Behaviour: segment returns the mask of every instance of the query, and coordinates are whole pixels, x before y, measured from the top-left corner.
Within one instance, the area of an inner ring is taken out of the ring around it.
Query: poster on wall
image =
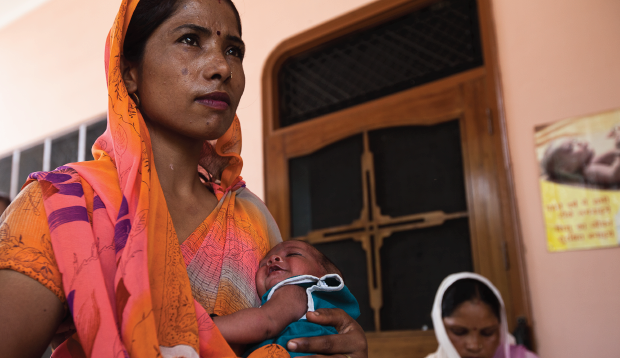
[[[546,230],[548,251],[556,252],[620,246],[620,109],[609,112],[583,117],[566,119],[547,125],[538,126],[535,130],[536,153],[540,167],[540,175],[539,179]]]

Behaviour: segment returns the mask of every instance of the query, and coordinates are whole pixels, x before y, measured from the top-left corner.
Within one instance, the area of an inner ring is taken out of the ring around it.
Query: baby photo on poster
[[[536,153],[540,167],[540,175],[539,179],[547,238],[548,250],[552,252],[620,246],[620,109],[608,112],[589,116],[565,119],[551,124],[536,127],[535,132]]]

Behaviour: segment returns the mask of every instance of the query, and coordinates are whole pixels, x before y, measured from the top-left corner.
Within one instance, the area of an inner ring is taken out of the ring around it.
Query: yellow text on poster
[[[570,185],[564,185],[544,180],[540,181],[549,252],[618,246],[618,234],[617,223],[620,218],[620,192],[612,190],[600,190]]]

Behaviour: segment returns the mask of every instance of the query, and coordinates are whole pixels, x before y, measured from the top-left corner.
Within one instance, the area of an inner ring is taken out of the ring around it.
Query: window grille
[[[76,130],[58,137],[48,138],[40,142],[34,143],[26,149],[19,149],[4,155],[0,156],[0,193],[8,194],[12,200],[19,191],[30,173],[45,170],[52,170],[67,163],[79,161],[80,157],[80,142],[85,143],[84,153],[87,160],[92,160],[91,148],[95,141],[106,130],[107,120],[105,119],[86,125],[82,125]]]
[[[278,79],[279,123],[282,128],[433,81],[483,65],[476,0],[445,0],[375,27],[343,37],[288,59],[279,70]]]

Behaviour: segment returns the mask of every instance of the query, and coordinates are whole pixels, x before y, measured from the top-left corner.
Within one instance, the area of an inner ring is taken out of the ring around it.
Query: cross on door
[[[375,178],[375,164],[369,141],[369,131],[363,131],[363,151],[361,157],[362,207],[359,217],[349,224],[310,231],[305,235],[296,237],[295,239],[304,240],[312,244],[319,244],[330,243],[352,239],[360,243],[365,253],[368,281],[369,303],[374,315],[374,323],[375,331],[381,331],[381,309],[383,305],[383,295],[384,289],[382,279],[381,249],[386,239],[396,232],[427,228],[441,225],[448,220],[468,217],[467,211],[461,211],[448,213],[438,210],[399,216],[394,217],[382,214],[381,209],[377,202],[377,186]],[[456,123],[458,129],[458,121]]]

